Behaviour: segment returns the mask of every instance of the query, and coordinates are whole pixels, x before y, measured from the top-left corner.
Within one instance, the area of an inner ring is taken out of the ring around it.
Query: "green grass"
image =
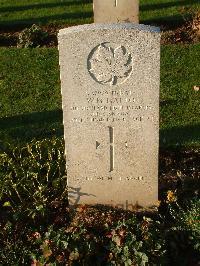
[[[76,24],[90,23],[93,21],[92,6],[92,0],[22,0],[0,0],[0,27],[2,28],[11,27],[12,29],[18,27],[24,27],[34,23],[43,25],[52,24],[60,25],[65,24],[71,25]],[[159,25],[169,23],[167,24],[175,25],[183,20],[182,14],[187,14],[189,9],[195,10],[200,7],[199,0],[140,0],[140,21],[143,23],[151,23]]]
[[[0,139],[15,142],[27,141],[33,138],[38,138],[47,137],[55,134],[58,135],[63,135],[62,122],[61,101],[58,59],[57,49],[0,49],[0,56],[2,59],[0,63],[0,73],[2,73],[0,88]]]
[[[200,8],[200,1],[198,0],[145,0],[140,0],[140,20],[146,24],[150,23],[151,24],[162,25],[166,26],[168,25],[173,27],[183,22],[184,21],[184,17],[191,13],[193,11],[198,11],[196,10]]]
[[[0,55],[1,59],[0,68],[0,73],[2,73],[0,88],[0,140],[12,142],[23,142],[28,141],[34,138],[39,139],[46,137],[50,137],[54,135],[59,136],[63,135],[62,116],[59,74],[58,55],[57,49],[53,48],[47,49],[14,49],[0,48]],[[161,120],[160,126],[161,130],[161,145],[167,146],[180,144],[187,146],[200,144],[200,138],[199,134],[200,130],[200,97],[199,92],[193,90],[193,85],[200,85],[200,80],[199,76],[200,70],[200,45],[192,45],[184,46],[176,45],[162,46],[161,63],[161,106],[160,108]]]
[[[26,0],[0,0],[0,14],[1,12],[0,20],[0,24],[2,28],[11,27],[15,26],[16,27],[31,25],[34,23],[39,25],[54,24],[58,25],[62,24],[66,24],[71,25],[75,24],[92,23],[92,6],[91,1],[81,0]]]
[[[176,145],[181,144],[185,145],[190,144],[200,144],[200,92],[194,91],[193,86],[200,86],[200,75],[199,77],[200,69],[200,43],[195,45],[182,46],[180,45],[170,45],[162,47],[161,60],[161,106],[160,110],[161,120],[161,144],[165,142],[165,145]]]

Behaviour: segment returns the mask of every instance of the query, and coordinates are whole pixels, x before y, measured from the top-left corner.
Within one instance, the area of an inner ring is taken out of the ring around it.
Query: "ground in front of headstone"
[[[146,265],[139,263],[133,263],[137,257],[138,260],[149,260],[150,265],[198,265],[200,259],[199,254],[192,248],[199,239],[193,235],[199,224],[199,212],[195,214],[199,209],[198,205],[194,205],[193,209],[187,204],[190,197],[199,195],[200,183],[199,185],[200,168],[199,159],[200,149],[188,150],[176,150],[170,150],[160,151],[160,179],[161,195],[162,201],[158,209],[152,210],[137,209],[133,212],[108,206],[96,205],[98,206],[90,206],[82,205],[71,211],[67,206],[65,201],[57,198],[48,205],[44,210],[47,216],[43,216],[41,210],[38,208],[36,217],[24,215],[23,219],[19,219],[23,214],[20,208],[19,212],[13,211],[7,201],[3,207],[0,201],[0,243],[1,247],[0,258],[3,255],[2,265],[11,265],[8,261],[14,262],[12,265],[18,265],[19,261],[28,261],[27,265],[49,265],[54,263],[56,265],[112,265],[124,265],[124,259],[130,263],[126,265]],[[182,198],[179,199],[179,206],[185,203],[190,213],[184,212],[187,216],[179,215],[179,208],[176,201],[179,194]],[[169,207],[175,206],[175,215],[172,219]],[[181,227],[184,220],[190,231],[186,231]],[[187,235],[194,238],[187,239]],[[175,251],[178,256],[173,256]],[[31,211],[25,207],[25,211]],[[35,205],[31,206],[34,210]]]

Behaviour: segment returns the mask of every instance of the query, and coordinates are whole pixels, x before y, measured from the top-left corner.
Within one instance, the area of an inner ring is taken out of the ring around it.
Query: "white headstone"
[[[139,4],[138,0],[93,0],[94,20],[95,23],[106,23],[125,22],[132,22],[139,23]]]
[[[159,132],[159,92],[160,70],[160,34],[158,28],[143,25],[118,23],[116,24],[96,24],[78,26],[64,29],[59,32],[59,55],[61,74],[62,98],[67,165],[70,204],[106,204],[131,209],[136,204],[147,206],[156,204],[158,193],[158,154]]]

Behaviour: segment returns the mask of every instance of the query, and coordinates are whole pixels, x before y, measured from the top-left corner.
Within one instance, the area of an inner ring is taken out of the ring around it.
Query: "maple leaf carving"
[[[126,80],[130,75],[132,70],[132,59],[131,55],[127,52],[124,46],[120,46],[115,49],[114,49],[109,46],[104,45],[106,44],[102,44],[98,46],[98,47],[94,52],[89,62],[90,62],[90,67],[89,71],[93,77],[96,81],[102,84],[106,84],[109,83],[110,85],[114,85],[119,84]]]

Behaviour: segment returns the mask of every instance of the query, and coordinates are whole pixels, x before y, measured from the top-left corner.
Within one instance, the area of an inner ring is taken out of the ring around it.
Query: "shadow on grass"
[[[38,112],[29,114],[25,114],[11,117],[3,118],[0,119],[0,140],[2,141],[16,143],[16,144],[21,143],[25,143],[35,139],[52,138],[50,137],[56,136],[58,137],[63,136],[64,132],[63,127],[62,110],[58,110]]]
[[[63,2],[47,3],[43,3],[37,4],[39,3],[34,4],[19,6],[12,6],[2,7],[0,8],[0,12],[11,12],[24,11],[30,9],[44,9],[58,7],[72,6],[84,4],[88,3],[92,3],[92,1],[90,0],[84,0],[86,1],[79,0],[75,1],[71,0],[72,1]]]
[[[185,17],[184,17],[180,14],[181,15],[167,16],[161,17],[149,19],[139,21],[143,24],[153,25],[160,26],[161,26],[167,29],[172,29],[177,27],[185,23],[185,19],[190,17],[190,15],[185,15]]]
[[[199,142],[200,144],[200,124],[195,124],[197,125],[191,125],[180,127],[176,127],[165,129],[161,129],[160,132],[160,145],[161,147],[172,146],[180,146],[189,143],[195,143]]]
[[[39,139],[52,136],[50,135],[63,136],[63,125],[62,110],[59,109],[51,111],[35,112],[36,113],[25,114],[9,117],[4,118],[0,118],[0,137],[2,141],[4,139],[2,135],[10,137],[13,139],[17,139],[23,142],[26,140],[30,140],[34,138],[39,138]],[[200,142],[200,124],[195,124],[197,125],[192,125],[176,127],[164,129],[160,129],[160,147],[174,147],[183,145],[189,143]]]
[[[6,21],[1,21],[0,24],[0,30],[10,29],[17,28],[26,27],[31,25],[34,24],[44,25],[49,23],[49,21],[56,21],[57,24],[59,24],[59,20],[77,20],[91,18],[92,16],[92,12],[88,11],[89,12],[85,12],[67,13],[68,12],[65,13],[56,15],[39,17],[27,19],[23,19]]]
[[[199,3],[199,0],[182,0],[184,1],[169,2],[165,3],[149,4],[141,5],[140,7],[140,11],[145,11],[158,9],[174,7],[181,6],[189,5],[188,6],[192,4],[196,4]]]

